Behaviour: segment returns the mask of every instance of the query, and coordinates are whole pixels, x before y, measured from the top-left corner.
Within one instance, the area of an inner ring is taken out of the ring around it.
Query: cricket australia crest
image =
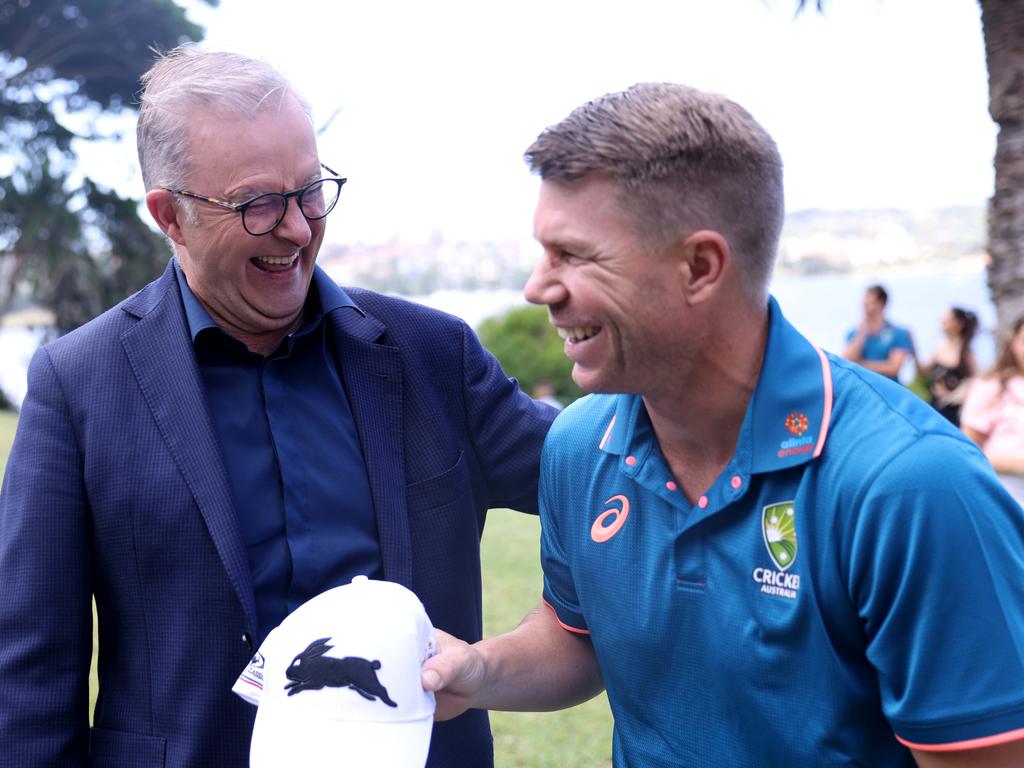
[[[795,502],[791,500],[768,505],[763,508],[762,519],[762,529],[763,539],[772,561],[779,570],[785,571],[793,564],[797,555],[797,539],[795,527]]]

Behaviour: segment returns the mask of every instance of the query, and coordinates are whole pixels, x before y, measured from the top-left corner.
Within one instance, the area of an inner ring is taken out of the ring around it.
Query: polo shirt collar
[[[827,437],[832,407],[832,382],[830,365],[824,352],[812,344],[785,319],[776,301],[773,297],[770,301],[769,335],[759,380],[745,420],[750,422],[752,472],[771,472],[804,464],[821,454]]]
[[[344,307],[352,308],[364,316],[365,314],[343,289],[334,282],[320,267],[315,266],[312,278],[312,289],[307,299],[307,306],[311,300],[317,303],[318,309],[308,322],[303,324],[303,328],[314,326],[326,315],[333,310]],[[176,257],[173,264],[183,303],[191,337],[194,342],[201,331],[210,328],[219,328],[215,322],[190,289]]]
[[[776,300],[771,298],[769,304],[769,331],[761,372],[741,428],[734,463],[749,464],[750,473],[765,473],[786,469],[806,463],[820,455],[826,441],[832,408],[832,384],[830,366],[824,352],[813,345],[785,319]],[[616,398],[615,412],[598,447],[606,453],[629,456],[627,473],[637,472],[656,442],[640,395],[624,395]]]

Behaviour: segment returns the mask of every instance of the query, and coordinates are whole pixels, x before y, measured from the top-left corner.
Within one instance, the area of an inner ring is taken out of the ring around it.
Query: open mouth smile
[[[274,256],[260,256],[254,257],[249,261],[259,268],[268,271],[279,271],[290,267],[298,260],[298,253],[287,256],[278,257]]]
[[[600,331],[600,327],[584,326],[577,327],[555,327],[560,338],[571,343],[577,343],[593,337]]]

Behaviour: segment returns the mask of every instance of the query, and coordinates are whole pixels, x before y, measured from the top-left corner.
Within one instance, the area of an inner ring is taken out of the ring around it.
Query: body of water
[[[911,331],[918,354],[923,358],[929,357],[941,338],[940,317],[951,306],[958,306],[975,312],[979,318],[979,331],[972,345],[982,370],[994,362],[996,313],[989,296],[984,263],[979,257],[902,269],[892,269],[871,274],[839,274],[777,277],[771,288],[788,319],[814,343],[829,351],[840,352],[845,344],[846,334],[861,320],[864,289],[874,283],[883,284],[889,295],[887,314],[890,321]],[[904,378],[910,374],[909,368],[904,368]]]
[[[788,319],[815,344],[838,354],[844,345],[846,333],[860,321],[864,289],[875,282],[884,285],[890,295],[888,314],[891,321],[910,329],[920,356],[928,357],[940,339],[940,317],[949,306],[960,306],[977,312],[980,322],[980,331],[974,345],[976,357],[983,369],[994,361],[995,310],[989,298],[984,265],[981,259],[973,258],[910,268],[890,269],[871,274],[851,273],[806,276],[779,276],[773,281],[772,290]],[[438,291],[429,295],[408,298],[459,316],[474,328],[484,319],[525,303],[519,290],[501,289],[484,291]],[[27,364],[43,336],[43,331],[36,329],[0,327],[0,389],[14,404],[20,404],[25,394]],[[902,373],[905,380],[913,374],[909,363]]]
[[[989,298],[984,264],[980,257],[905,268],[892,268],[874,273],[850,273],[775,277],[771,289],[789,321],[814,343],[827,350],[839,353],[845,344],[846,334],[861,321],[863,292],[870,284],[881,283],[889,293],[888,316],[891,322],[911,330],[918,353],[928,358],[941,338],[940,317],[949,306],[959,306],[978,313],[981,328],[973,346],[976,356],[983,369],[994,360],[995,309]],[[495,291],[439,291],[429,295],[407,297],[413,300],[458,315],[475,328],[484,319],[525,303],[519,290],[506,289]],[[908,367],[904,375],[912,375]]]

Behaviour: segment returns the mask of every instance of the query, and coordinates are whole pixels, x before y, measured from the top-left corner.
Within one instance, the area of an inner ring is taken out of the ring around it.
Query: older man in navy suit
[[[162,277],[89,324],[37,352],[30,367],[29,384],[0,502],[0,764],[20,766],[240,766],[246,764],[254,710],[230,691],[257,644],[292,610],[312,596],[361,574],[402,583],[418,593],[435,625],[469,640],[481,637],[480,538],[487,508],[499,506],[534,512],[539,450],[555,411],[524,396],[463,322],[451,316],[360,289],[342,290],[314,265],[328,217],[346,181],[320,161],[308,106],[275,69],[244,57],[179,49],[159,59],[145,78],[137,136],[148,209],[173,246],[174,256]],[[494,762],[486,716],[478,710],[435,728],[428,766],[489,766]],[[94,596],[99,624],[99,695],[89,728],[88,684]]]

